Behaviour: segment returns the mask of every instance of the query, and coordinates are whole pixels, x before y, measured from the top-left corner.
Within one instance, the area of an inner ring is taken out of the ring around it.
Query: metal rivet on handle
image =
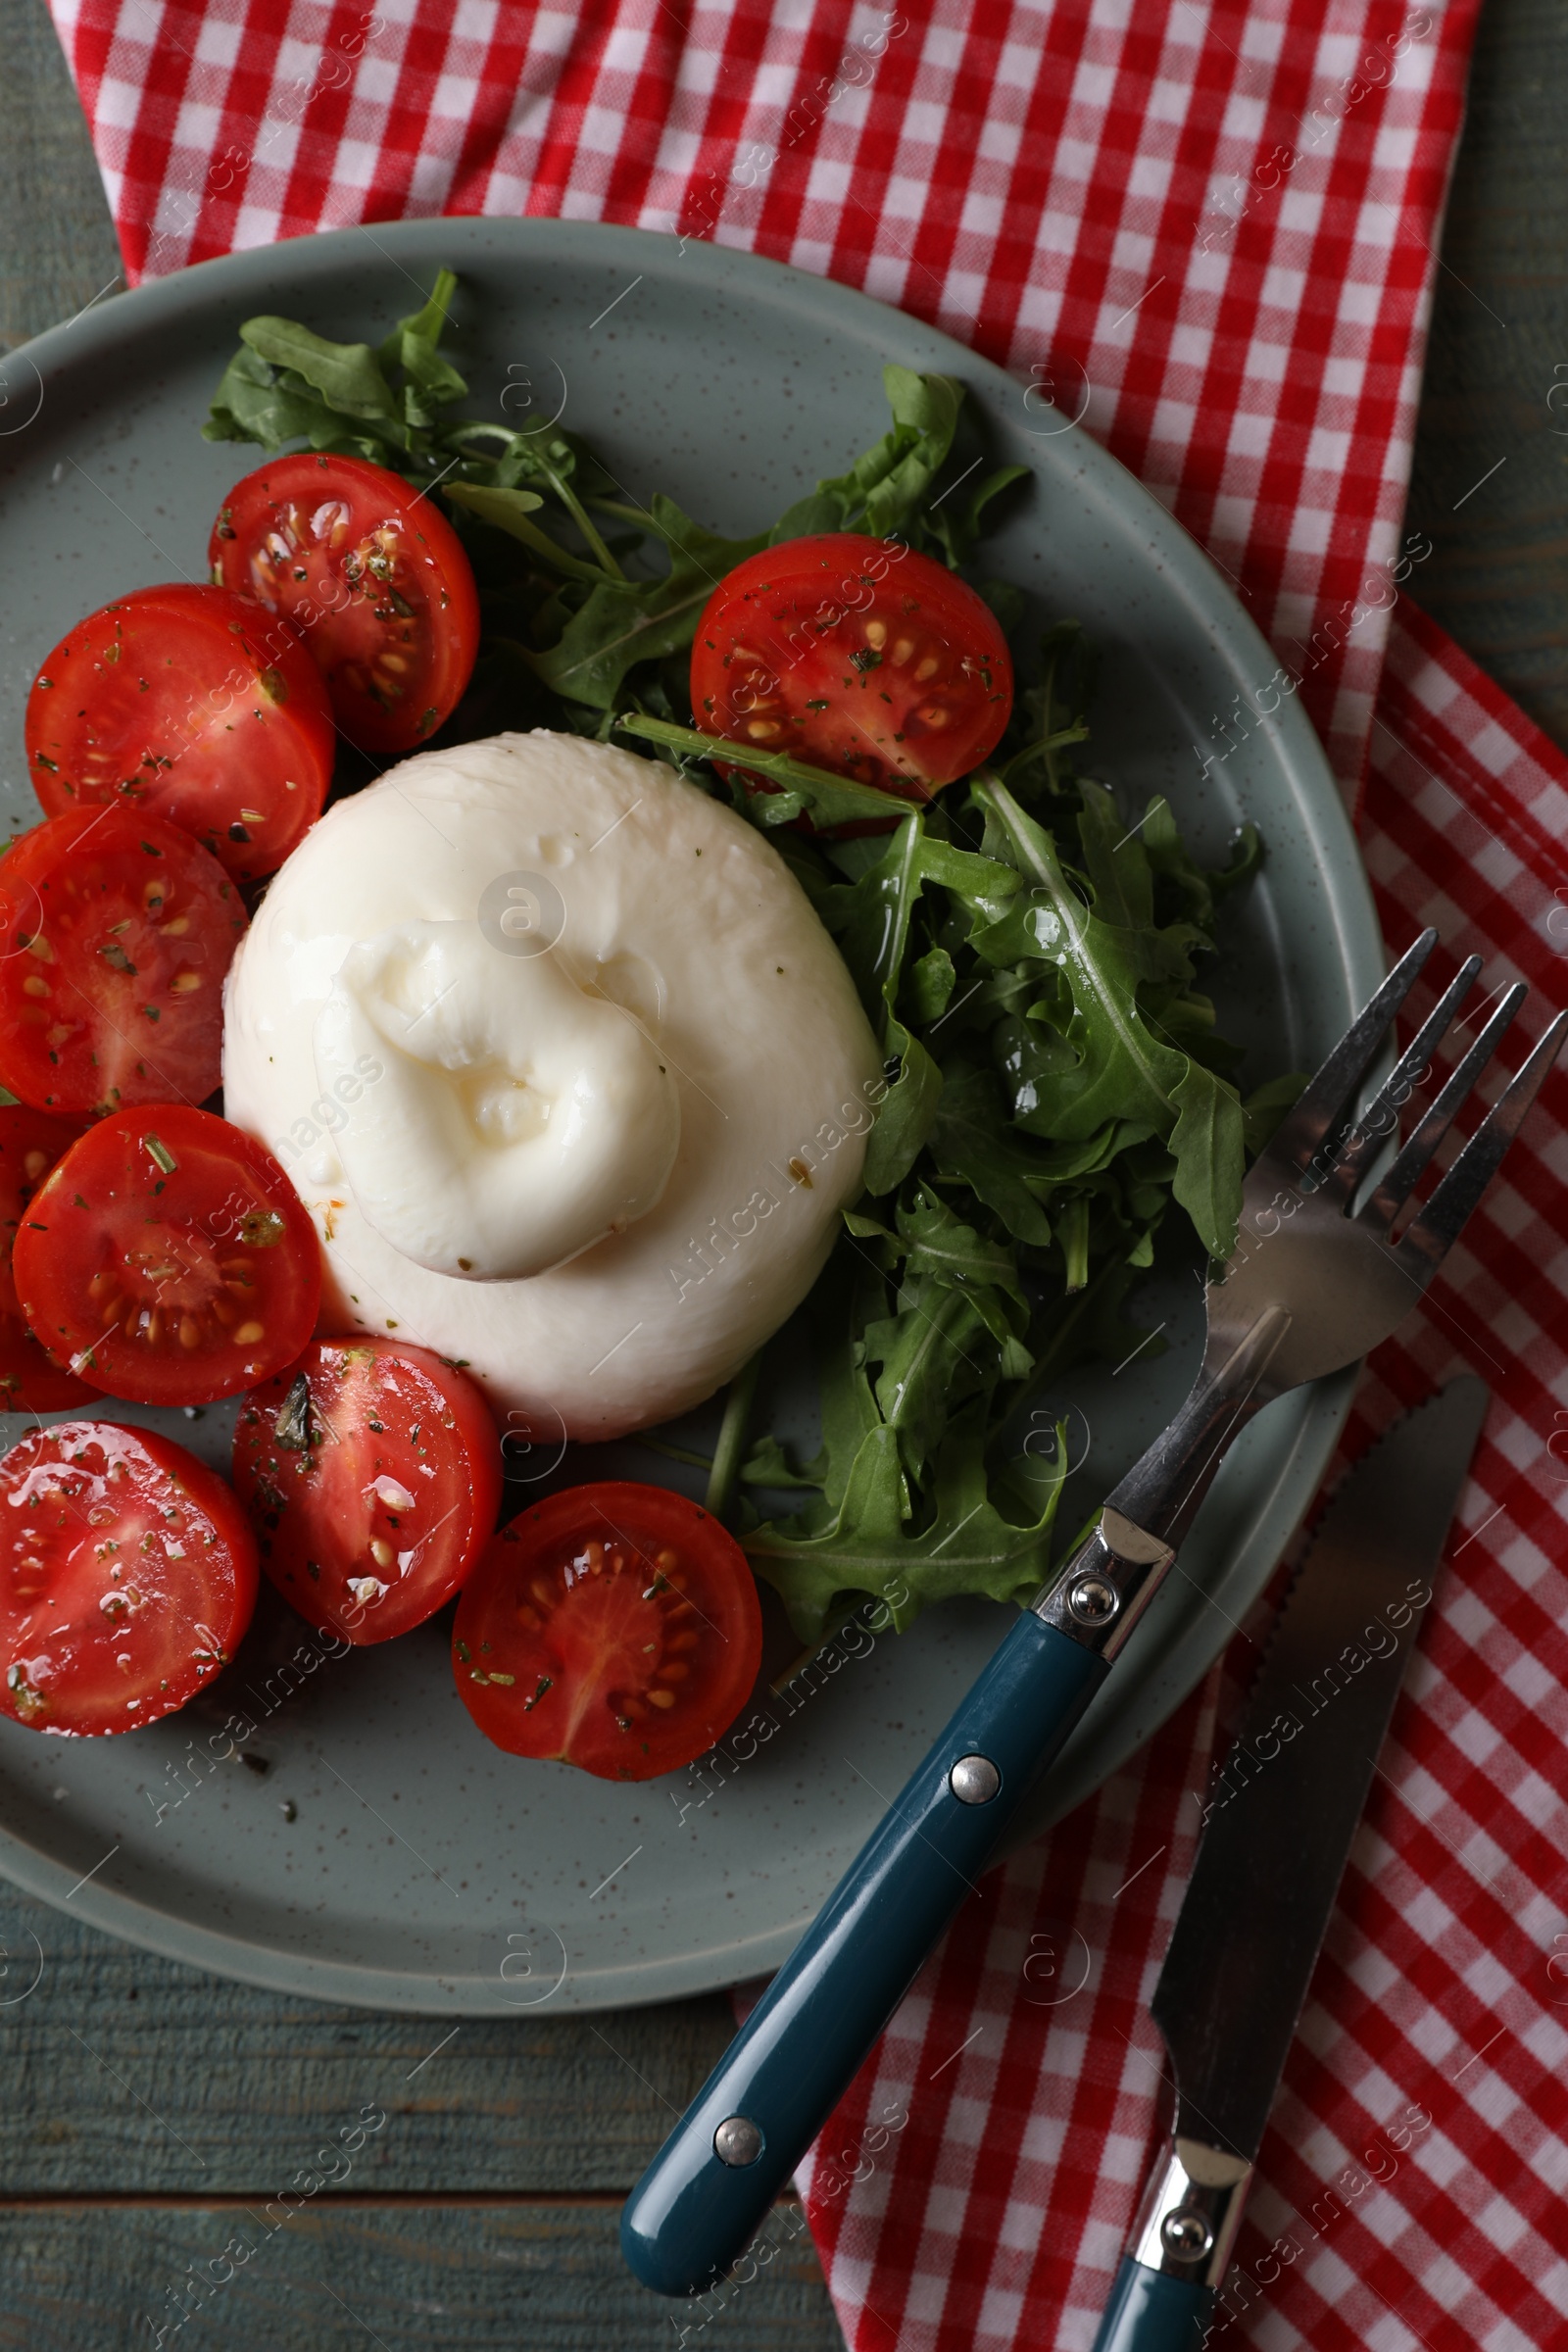
[[[1172,2256],[1183,2261],[1196,2261],[1208,2252],[1213,2244],[1212,2233],[1202,2215],[1195,2211],[1179,2209],[1167,2214],[1163,2220],[1160,2232],[1163,2245]]]
[[[1068,1592],[1068,1608],[1074,1618],[1085,1625],[1098,1627],[1108,1623],[1118,1610],[1119,1597],[1113,1586],[1101,1576],[1087,1575],[1077,1580]]]
[[[726,2119],[716,2129],[713,2140],[714,2152],[722,2163],[733,2168],[748,2168],[760,2158],[763,2147],[763,2136],[758,2125],[746,2116],[737,2114]]]
[[[956,1761],[949,1773],[949,1788],[958,1801],[970,1805],[986,1804],[995,1797],[1001,1788],[1001,1775],[995,1764],[988,1758],[979,1754],[969,1754]]]

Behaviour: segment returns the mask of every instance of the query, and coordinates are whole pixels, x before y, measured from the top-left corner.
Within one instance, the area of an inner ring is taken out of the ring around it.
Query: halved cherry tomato
[[[29,1332],[18,1298],[12,1269],[12,1250],[25,1209],[45,1175],[82,1132],[80,1125],[20,1104],[0,1108],[0,1408],[50,1411],[96,1399],[99,1392],[54,1363]]]
[[[307,1619],[325,1620],[359,1645],[386,1641],[425,1621],[461,1587],[493,1532],[503,1483],[496,1428],[478,1387],[432,1352],[381,1339],[359,1337],[314,1343],[297,1362],[245,1397],[235,1429],[233,1482],[257,1531],[263,1571],[283,1595]]]
[[[1011,661],[1001,625],[980,597],[940,564],[892,540],[842,532],[802,538],[761,551],[729,572],[710,597],[697,627],[690,671],[694,722],[704,731],[780,753],[917,802],[969,771],[991,752],[1006,725],[1014,692]]]
[[[29,1203],[13,1253],[16,1287],[29,1326],[53,1356],[118,1397],[149,1404],[202,1403],[244,1391],[294,1361],[311,1335],[320,1295],[320,1258],[315,1228],[279,1164],[253,1139],[213,1113],[167,1103],[105,1118],[69,1150]]]
[[[250,1622],[259,1586],[254,1539],[239,1503],[223,1482],[181,1446],[150,1431],[107,1422],[72,1422],[33,1432],[0,1461],[0,1712],[27,1728],[70,1737],[129,1731],[179,1709],[227,1663]]]
[[[275,459],[235,485],[220,509],[208,549],[215,580],[254,596],[294,624],[326,683],[337,722],[351,740],[372,753],[405,753],[426,739],[452,711],[468,682],[478,648],[480,608],[470,564],[452,526],[425,496],[390,470],[359,458],[307,452]]]
[[[495,1539],[462,1592],[455,1625],[454,1667],[459,1691],[484,1736],[511,1753],[568,1762],[604,1779],[640,1781],[679,1768],[701,1754],[729,1728],[752,1690],[761,1659],[761,1619],[755,1580],[740,1546],[709,1512],[672,1491],[607,1481],[558,1492],[516,1517]]]
[[[29,694],[24,723],[28,772],[46,815],[75,808],[128,805],[151,811],[194,836],[232,875],[251,880],[274,872],[320,812],[331,779],[336,742],[328,698],[318,673],[290,628],[251,600],[215,586],[168,584],[124,595],[78,623],[47,657]]]
[[[96,1116],[127,1103],[205,1099],[220,1082],[221,984],[247,922],[237,888],[190,835],[157,818],[122,808],[77,810],[49,819],[19,838],[0,860],[0,1084],[33,1107]]]

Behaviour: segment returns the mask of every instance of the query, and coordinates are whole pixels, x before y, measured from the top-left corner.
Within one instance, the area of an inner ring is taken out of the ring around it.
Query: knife
[[[1209,1796],[1196,1864],[1150,2007],[1167,2049],[1177,2094],[1172,2146],[1150,2177],[1094,2352],[1194,2352],[1203,2340],[1233,2250],[1264,2128],[1333,1909],[1340,1882],[1490,1398],[1484,1383],[1466,1376],[1397,1423],[1341,1484],[1286,1598],[1224,1767]]]

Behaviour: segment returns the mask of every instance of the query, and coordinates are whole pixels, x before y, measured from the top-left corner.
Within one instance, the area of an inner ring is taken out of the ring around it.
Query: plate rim
[[[599,265],[621,255],[679,262],[697,290],[720,294],[762,283],[774,308],[794,306],[863,340],[868,323],[885,317],[930,340],[939,363],[995,399],[1019,398],[1028,387],[941,328],[858,289],[743,249],[689,240],[680,254],[670,233],[601,221],[445,216],[346,226],[213,258],[127,291],[0,357],[0,374],[24,363],[40,377],[40,414],[50,381],[101,364],[122,346],[220,300],[240,307],[252,292],[289,277],[305,299],[313,277],[368,243],[383,263],[461,267],[463,250],[550,247]],[[390,2014],[529,2017],[533,2010],[496,1998],[481,1981],[371,1968],[255,1940],[180,1917],[102,1881],[74,1882],[70,1868],[11,1829],[0,1826],[0,1878],[99,1930],[177,1962],[282,1994]],[[1383,940],[1353,827],[1323,746],[1294,697],[1259,724],[1287,777],[1322,890],[1324,915],[1355,999],[1368,995],[1385,971]],[[1227,579],[1168,507],[1080,425],[1061,429],[1080,477],[1134,514],[1170,585],[1194,612],[1216,650],[1266,674],[1276,656]],[[703,1950],[599,1968],[586,1994],[549,2007],[554,2016],[652,2004],[712,1990],[772,1971],[787,1955],[811,1915]],[[1277,1558],[1317,1490],[1350,1407],[1354,1369],[1309,1396],[1252,1521]],[[1222,1632],[1199,1673],[1133,1719],[1110,1761],[1051,1774],[1006,1855],[1073,1808],[1137,1753],[1197,1686],[1230,1636]]]

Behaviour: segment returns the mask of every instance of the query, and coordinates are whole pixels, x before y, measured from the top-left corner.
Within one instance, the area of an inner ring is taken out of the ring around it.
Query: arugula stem
[[[651,535],[659,536],[653,517],[648,511],[632,504],[590,494],[587,503],[600,513],[638,526]]]
[[[1089,1280],[1089,1198],[1080,1193],[1065,1203],[1056,1220],[1057,1236],[1061,1243],[1065,1260],[1065,1288],[1069,1295],[1081,1292]]]
[[[705,1497],[705,1507],[714,1517],[724,1522],[733,1503],[749,1431],[751,1416],[763,1352],[760,1348],[731,1382]]]
[[[599,567],[567,553],[525,514],[514,509],[507,512],[505,518],[484,505],[487,487],[459,482],[446,485],[452,501],[523,544],[555,571],[589,584],[597,584],[602,575]],[[464,497],[465,491],[478,491],[477,498]]]
[[[710,1470],[712,1466],[711,1458],[668,1443],[646,1433],[634,1433],[631,1442],[687,1465],[705,1470]]]
[[[1048,786],[1053,794],[1058,791],[1054,755],[1056,751],[1088,740],[1091,731],[1086,724],[1076,724],[1058,730],[1025,746],[1010,758],[998,772],[1003,783],[1009,782],[1014,772],[1023,767],[1031,760],[1044,756],[1047,764]]]
[[[787,788],[794,784],[806,789],[828,789],[862,806],[866,814],[895,817],[901,822],[909,816],[913,803],[802,762],[785,754],[760,752],[757,748],[630,711],[616,721],[620,730],[704,760],[725,761],[744,767]]]
[[[571,515],[603,569],[615,581],[624,581],[626,575],[606,543],[585,508],[565,479],[545,462],[544,470],[552,486]]]
[[[533,454],[533,462],[580,530],[602,571],[614,581],[623,582],[626,576],[606,544],[588,513],[565,478],[540,451]],[[483,420],[450,427],[447,438],[461,447],[475,436],[504,440],[511,448],[525,447],[540,437],[536,434],[523,433]]]

